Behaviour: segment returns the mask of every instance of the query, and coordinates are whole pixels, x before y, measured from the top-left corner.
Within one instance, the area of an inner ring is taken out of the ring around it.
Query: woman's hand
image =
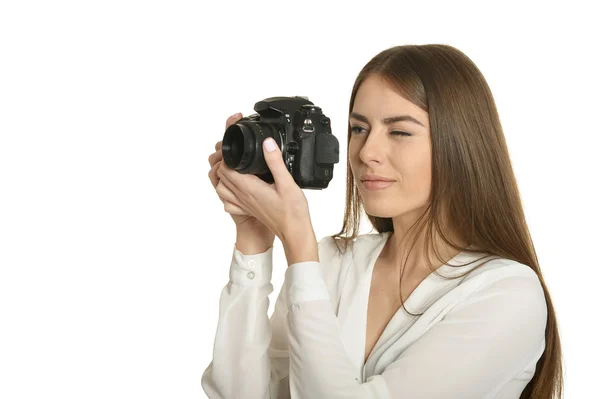
[[[264,158],[274,179],[274,184],[268,184],[253,174],[242,174],[230,168],[222,161],[217,170],[217,175],[225,186],[232,194],[227,197],[235,200],[238,207],[256,218],[277,235],[285,246],[289,240],[294,240],[299,237],[303,237],[310,233],[314,236],[306,197],[289,172],[283,160],[282,153],[274,140],[268,138],[263,143]],[[268,145],[270,141],[273,145],[270,152]]]
[[[215,146],[215,152],[209,155],[208,160],[211,168],[208,174],[210,180],[224,206],[225,212],[229,213],[235,223],[238,234],[242,232],[249,235],[253,235],[255,239],[259,239],[263,242],[268,243],[272,243],[274,239],[274,234],[270,231],[268,227],[246,211],[238,197],[223,183],[217,174],[219,167],[223,164],[222,147],[222,141],[218,141]],[[242,114],[236,114],[229,117],[226,121],[226,129],[242,117]]]

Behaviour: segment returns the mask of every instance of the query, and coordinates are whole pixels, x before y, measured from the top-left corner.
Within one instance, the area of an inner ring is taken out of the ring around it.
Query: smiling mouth
[[[370,180],[365,180],[363,181],[362,182],[363,186],[368,190],[381,190],[385,189],[389,187],[396,182],[392,181]]]

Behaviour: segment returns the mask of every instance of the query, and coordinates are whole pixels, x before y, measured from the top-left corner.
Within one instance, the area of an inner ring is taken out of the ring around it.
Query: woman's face
[[[399,216],[408,222],[414,216],[419,216],[428,204],[431,186],[431,151],[428,113],[424,111],[395,92],[378,76],[372,75],[363,82],[357,93],[349,121],[352,130],[348,153],[351,167],[366,213],[370,215],[385,218],[393,218]],[[364,182],[367,174],[374,174],[393,181],[389,183]]]

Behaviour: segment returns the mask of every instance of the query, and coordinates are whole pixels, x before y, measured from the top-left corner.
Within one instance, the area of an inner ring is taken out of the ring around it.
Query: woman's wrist
[[[242,229],[237,229],[236,245],[236,249],[245,255],[250,255],[263,253],[273,246],[274,240],[274,234],[268,232],[265,237],[260,235],[255,231],[245,231]]]
[[[295,263],[311,261],[319,262],[318,249],[318,243],[311,225],[304,229],[300,229],[294,232],[288,232],[286,240],[282,241],[283,246],[289,266]]]

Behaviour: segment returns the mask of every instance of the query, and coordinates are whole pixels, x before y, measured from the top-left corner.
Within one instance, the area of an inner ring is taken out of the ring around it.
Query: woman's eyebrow
[[[382,119],[382,123],[386,125],[392,124],[396,122],[403,121],[409,121],[419,125],[425,127],[424,124],[419,121],[415,118],[409,115],[399,115]],[[361,114],[354,112],[352,112],[349,117],[369,124],[369,121],[367,117]]]

